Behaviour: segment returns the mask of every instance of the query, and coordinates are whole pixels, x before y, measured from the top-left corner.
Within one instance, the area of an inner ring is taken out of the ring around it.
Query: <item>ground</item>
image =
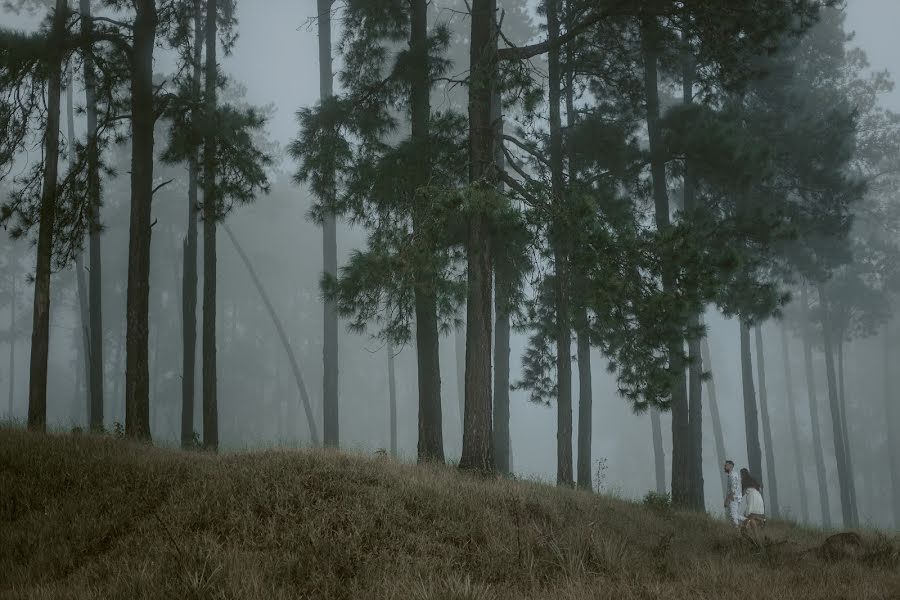
[[[521,599],[536,598],[667,599],[873,599],[900,598],[900,540],[865,532],[860,547],[850,535],[826,542],[827,534],[783,523],[771,523],[762,534],[747,539],[709,516],[672,511],[663,503],[646,505],[532,482],[478,479],[448,467],[415,467],[387,459],[321,451],[282,450],[219,455],[160,449],[101,436],[78,434],[44,436],[0,428],[0,598],[270,598]]]

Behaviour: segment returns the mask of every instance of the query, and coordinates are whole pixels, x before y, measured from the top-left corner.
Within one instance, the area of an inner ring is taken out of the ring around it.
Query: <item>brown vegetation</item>
[[[474,478],[449,467],[403,465],[385,457],[359,457],[331,451],[273,451],[219,455],[160,449],[104,437],[81,435],[48,436],[0,429],[0,598],[405,598],[423,599],[586,598],[732,598],[749,588],[752,598],[896,598],[900,592],[898,540],[863,534],[853,552],[836,552],[836,537],[774,521],[745,538],[726,525],[704,515],[676,512],[655,496],[645,505],[535,483]]]

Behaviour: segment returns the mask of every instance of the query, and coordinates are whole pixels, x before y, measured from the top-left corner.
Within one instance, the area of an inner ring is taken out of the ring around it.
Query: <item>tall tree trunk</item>
[[[216,274],[217,270],[216,239],[217,216],[219,201],[216,186],[216,137],[213,121],[217,106],[217,64],[216,60],[217,22],[217,0],[207,0],[207,8],[205,32],[206,43],[205,104],[205,127],[203,156],[204,166],[203,238],[204,248],[202,351],[203,445],[205,449],[216,451],[218,447],[218,418],[216,352]]]
[[[759,421],[753,379],[753,371],[750,344],[750,329],[746,321],[740,320],[740,345],[742,380],[744,411],[748,461],[749,470],[755,478],[762,478],[762,455],[759,438]]]
[[[578,308],[575,317],[577,360],[579,383],[579,396],[576,475],[578,488],[586,490],[592,490],[592,421],[593,415],[592,396],[591,347],[588,314],[586,309]],[[567,128],[571,131],[576,127],[577,116],[574,104],[575,79],[574,56],[570,45],[567,49],[567,62],[569,66],[566,72],[565,99],[566,105]],[[568,154],[570,194],[578,180],[578,167],[576,154],[573,147],[569,143]]]
[[[893,365],[890,341],[890,325],[886,325],[884,332],[884,394],[887,440],[887,449],[890,471],[891,495],[894,525],[895,529],[900,529],[900,456],[898,456],[898,444],[897,427],[899,415],[897,410],[892,388],[893,374]]]
[[[74,267],[81,328],[81,347],[82,365],[84,370],[86,419],[87,426],[90,427],[91,419],[91,403],[89,382],[90,378],[92,357],[90,343],[89,320],[89,304],[84,276],[84,265],[80,250],[75,256]],[[76,161],[75,148],[74,103],[74,81],[72,68],[67,68],[66,99],[68,166],[70,172],[74,170]]]
[[[785,372],[786,390],[786,395],[794,458],[801,510],[802,519],[805,524],[809,523],[809,512],[806,491],[805,471],[803,465],[799,434],[798,420],[793,392],[792,374],[790,363],[790,355],[788,351],[788,341],[786,327],[780,326],[782,349],[782,360]]]
[[[324,304],[323,359],[324,372],[323,387],[323,440],[327,447],[339,447],[338,343],[338,323],[336,306],[334,300],[326,300]],[[331,47],[331,11],[333,0],[317,0],[318,16],[320,97],[323,102],[329,99],[333,92],[332,52]],[[326,213],[323,225],[323,261],[324,273],[333,277],[337,276],[336,219],[334,213]],[[328,192],[332,197],[336,194],[334,168],[325,176],[328,181]]]
[[[462,453],[460,463],[462,469],[491,473],[494,469],[492,423],[491,356],[492,268],[489,217],[482,209],[468,216],[467,263],[466,374],[465,381],[465,403]],[[472,0],[469,108],[469,178],[473,193],[494,193],[497,177],[495,161],[496,125],[491,119],[491,103],[496,83],[496,0]]]
[[[802,335],[804,347],[805,376],[807,388],[814,449],[822,519],[822,526],[828,530],[831,526],[831,515],[822,439],[818,404],[813,373],[812,354],[812,333],[809,312],[808,294],[805,282],[801,284],[800,302],[802,326]]]
[[[551,227],[551,244],[553,251],[557,384],[557,485],[573,486],[572,433],[572,383],[571,330],[569,310],[568,251],[566,246],[567,226],[566,192],[564,188],[562,141],[560,51],[559,46],[553,43],[559,36],[559,0],[545,0],[547,18],[548,36],[551,46],[548,55],[549,118],[550,140],[550,161],[553,223]]]
[[[8,414],[8,419],[12,422],[14,411],[15,383],[15,351],[17,331],[16,330],[16,316],[17,292],[16,288],[17,274],[16,264],[14,263],[12,269],[12,275],[11,290],[12,298],[10,306],[9,347],[9,381],[8,386],[9,390],[8,405],[9,409]]]
[[[702,424],[702,368],[701,345],[699,338],[690,338],[688,342],[689,363],[688,368],[688,420],[690,435],[690,493],[692,509],[703,512],[705,507],[702,450],[703,429]],[[691,48],[688,42],[689,34],[685,31],[682,46],[682,100],[684,105],[689,106],[693,104],[693,89],[696,67]],[[688,214],[696,209],[694,166],[692,160],[686,158],[684,162],[683,191],[683,207]],[[696,328],[700,326],[700,314],[691,317],[690,325]]]
[[[193,150],[189,164],[187,230],[183,246],[182,303],[182,339],[183,343],[182,374],[181,445],[186,448],[192,446],[194,442],[195,369],[196,359],[197,296],[198,226],[199,151]],[[194,47],[193,45],[191,92],[195,105],[199,105],[202,98],[201,93],[203,33],[202,8],[202,0],[194,0],[193,11]]]
[[[394,350],[392,343],[388,342],[387,346],[388,364],[389,412],[390,450],[391,457],[398,457],[397,428],[397,397],[395,371]]]
[[[314,418],[310,399],[296,359],[284,328],[278,316],[270,299],[244,251],[238,242],[230,227],[223,222],[223,229],[229,238],[242,261],[247,269],[253,283],[257,290],[272,321],[290,364],[303,405],[309,428],[311,441],[315,445],[319,445],[319,438]]]
[[[493,431],[493,444],[496,468],[500,473],[509,475],[512,471],[510,421],[510,341],[511,335],[510,306],[513,282],[509,266],[500,255],[494,255],[495,295],[494,382]],[[503,122],[502,99],[499,89],[495,87],[491,105],[492,122],[496,124],[502,136]],[[498,172],[502,173],[505,169],[505,156],[502,143],[495,143],[495,162]],[[498,190],[504,190],[503,182],[498,182]]]
[[[818,289],[820,304],[823,313],[822,326],[828,393],[834,440],[835,454],[841,503],[841,510],[844,528],[854,526],[852,514],[852,504],[849,492],[852,482],[849,478],[847,463],[841,425],[839,397],[837,386],[836,373],[831,325],[828,315],[829,311],[827,297],[824,292],[824,288],[820,285]]]
[[[102,430],[104,423],[104,380],[102,306],[102,274],[100,208],[101,204],[99,162],[99,152],[97,142],[97,115],[96,86],[93,63],[87,53],[83,58],[86,95],[87,140],[87,198],[90,204],[89,259],[89,322],[91,358],[90,387],[90,429],[97,431]],[[86,40],[92,37],[93,24],[90,18],[83,18],[81,22],[82,34]],[[91,0],[80,0],[80,12],[87,17],[91,16]]]
[[[33,326],[30,367],[28,418],[28,429],[36,431],[45,431],[47,416],[47,377],[49,345],[50,281],[53,246],[53,233],[56,211],[59,150],[60,105],[62,68],[61,63],[60,44],[64,31],[65,16],[67,11],[66,0],[57,0],[49,48],[49,62],[47,107],[48,113],[44,141],[44,168],[35,276]]]
[[[444,462],[440,382],[439,331],[437,312],[437,301],[434,284],[438,276],[430,266],[420,267],[416,279],[422,283],[415,288],[416,340],[418,371],[419,403],[418,434],[418,458],[420,462],[433,461]],[[431,176],[431,168],[429,152],[430,99],[431,83],[429,72],[427,13],[428,0],[412,0],[411,28],[409,44],[413,62],[410,101],[412,143],[417,149],[413,177],[415,199],[412,214],[414,231],[419,231],[428,217],[427,200],[421,195]],[[433,249],[427,248],[425,252],[430,254]]]
[[[495,357],[493,423],[494,451],[497,471],[508,475],[511,471],[510,449],[511,445],[510,426],[510,384],[509,375],[511,326],[508,303],[509,297],[507,275],[502,265],[495,265],[496,286],[495,317],[496,322],[494,351]]]
[[[465,360],[466,352],[466,333],[467,329],[465,321],[465,307],[463,307],[463,312],[460,325],[454,331],[454,345],[456,368],[460,426],[461,433],[464,425],[465,401],[465,372],[466,364]]]
[[[711,361],[708,343],[708,339],[704,336],[701,340],[701,353],[702,369],[706,369],[710,372],[710,376],[707,380],[707,393],[709,400],[710,415],[712,424],[719,466],[722,467],[728,458],[724,444],[724,437],[717,398],[715,384],[715,379],[712,375],[712,370]],[[723,502],[727,492],[727,481],[724,476],[720,476],[723,493]]]
[[[151,206],[153,191],[153,157],[155,113],[153,78],[153,51],[155,43],[157,20],[155,0],[135,0],[136,12],[132,58],[132,139],[131,212],[127,298],[125,402],[126,436],[150,440],[149,405],[149,367],[148,363],[150,250],[151,242]]]
[[[657,494],[666,494],[665,468],[665,458],[663,444],[661,425],[661,418],[658,409],[651,407],[650,411],[652,435],[654,454],[656,489]]]
[[[669,201],[666,186],[666,174],[665,157],[660,138],[658,76],[657,69],[659,33],[655,17],[647,17],[642,21],[641,42],[644,65],[644,82],[646,102],[646,112],[656,224],[658,229],[663,230],[670,226]],[[681,347],[670,348],[671,368],[679,376],[671,398],[672,422],[672,501],[675,505],[684,507],[691,506],[691,443],[688,401]],[[664,273],[664,287],[672,287],[672,273]]]
[[[848,495],[850,502],[851,523],[853,527],[859,527],[859,509],[857,499],[855,479],[847,419],[847,409],[845,389],[844,354],[844,337],[842,333],[837,339],[838,387],[840,414],[840,420],[848,480],[849,484]]]
[[[579,395],[577,475],[577,484],[580,489],[592,490],[591,464],[592,456],[592,379],[590,354],[591,348],[586,313],[582,308],[576,320],[577,330],[577,357],[579,384]]]
[[[768,404],[765,369],[765,363],[761,325],[756,325],[755,330],[755,342],[757,358],[757,371],[759,387],[760,408],[766,456],[766,489],[768,493],[769,511],[774,518],[780,518],[775,465],[775,457]]]

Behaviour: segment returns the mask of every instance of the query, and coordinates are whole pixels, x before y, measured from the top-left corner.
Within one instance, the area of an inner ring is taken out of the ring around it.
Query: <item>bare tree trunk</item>
[[[831,515],[821,433],[812,362],[812,335],[810,322],[808,297],[806,282],[801,285],[800,303],[802,315],[801,317],[803,330],[802,335],[804,347],[805,373],[810,411],[810,417],[813,436],[817,476],[823,527],[827,529],[831,527]]]
[[[511,470],[510,448],[511,444],[510,427],[510,387],[509,372],[511,328],[508,307],[508,283],[504,279],[508,274],[504,273],[502,266],[495,266],[496,287],[495,312],[496,323],[494,351],[495,355],[493,423],[494,450],[497,471],[503,474],[509,474]]]
[[[890,470],[891,494],[894,524],[894,528],[900,528],[900,456],[898,456],[898,447],[897,424],[900,417],[897,413],[892,387],[893,366],[890,342],[890,325],[886,325],[884,332],[884,396],[887,438],[887,447]]]
[[[785,376],[787,396],[787,402],[795,465],[796,469],[797,484],[799,491],[802,521],[806,524],[810,523],[809,516],[808,501],[806,495],[805,471],[803,467],[801,448],[799,438],[799,429],[793,390],[792,376],[790,364],[790,355],[788,351],[788,341],[786,327],[780,326],[782,349],[782,360],[785,372]]]
[[[710,415],[712,423],[718,461],[721,468],[728,459],[724,444],[724,437],[717,398],[715,384],[715,378],[711,374],[712,370],[711,361],[708,343],[708,339],[704,336],[701,340],[701,353],[702,367],[710,372],[710,376],[707,380],[707,393],[709,400]],[[723,493],[723,502],[727,492],[727,482],[725,477],[720,475]]]
[[[511,335],[510,306],[512,291],[512,274],[509,267],[501,256],[494,254],[495,299],[494,382],[493,431],[493,444],[496,468],[500,473],[509,475],[512,471],[510,422],[510,339]],[[491,104],[492,119],[502,134],[503,124],[502,98],[499,89],[495,88]],[[505,171],[505,156],[502,145],[498,142],[495,146],[495,161],[498,172]],[[500,181],[497,188],[502,192],[504,188]]]
[[[53,246],[53,232],[56,212],[59,147],[60,105],[62,68],[59,44],[64,33],[65,16],[67,11],[66,0],[57,0],[49,48],[48,94],[47,99],[47,122],[44,140],[44,167],[35,279],[32,344],[31,351],[28,414],[28,429],[35,431],[45,431],[47,418],[47,376],[49,349],[50,283]]]
[[[392,457],[398,457],[397,428],[397,395],[395,373],[394,348],[389,341],[387,345],[388,365],[389,410],[390,430],[390,453]]]
[[[657,229],[664,230],[670,226],[669,203],[666,185],[665,157],[660,138],[658,76],[657,67],[659,30],[654,17],[645,17],[641,27],[641,41],[644,64],[644,85],[653,191]],[[678,506],[686,507],[691,505],[691,445],[688,397],[680,348],[671,348],[672,370],[679,375],[671,398],[672,426],[672,502]],[[664,273],[664,286],[668,288],[672,286],[672,273]]]
[[[750,344],[750,334],[749,325],[741,319],[740,326],[740,345],[744,410],[746,438],[749,469],[754,477],[762,479],[762,455],[759,438],[759,421],[753,379],[753,371]]]
[[[822,326],[830,411],[833,429],[834,443],[841,503],[841,509],[844,527],[853,527],[852,504],[849,492],[852,482],[849,477],[845,445],[843,439],[841,424],[839,397],[837,386],[833,344],[831,328],[828,315],[829,311],[827,297],[824,292],[824,288],[820,285],[818,289],[820,304],[823,313]]]
[[[852,523],[854,527],[859,527],[859,511],[857,499],[855,480],[848,426],[847,421],[847,408],[845,391],[844,366],[844,337],[842,333],[837,340],[838,376],[838,386],[840,413],[840,420],[848,480],[849,484],[848,495],[851,505],[851,510]]]
[[[483,211],[469,215],[467,244],[468,280],[466,334],[466,370],[463,445],[459,468],[487,473],[494,471],[492,420],[491,360],[492,300],[492,268],[489,217]],[[497,181],[495,160],[496,124],[491,122],[491,101],[494,94],[496,70],[496,0],[473,0],[471,15],[471,47],[469,105],[470,183],[474,188],[491,192]]]
[[[74,266],[81,330],[81,353],[84,372],[86,419],[87,427],[90,428],[91,418],[90,378],[92,357],[90,343],[88,298],[84,277],[84,265],[80,249],[75,255]],[[66,98],[68,166],[70,171],[74,170],[76,161],[75,150],[75,136],[73,92],[74,83],[72,69],[67,68]]]
[[[466,338],[465,307],[463,307],[463,313],[460,326],[454,329],[454,346],[456,361],[456,368],[459,409],[460,428],[462,433],[464,424],[465,398]]]
[[[149,407],[149,374],[148,365],[150,248],[151,242],[151,206],[153,191],[153,157],[155,113],[153,77],[153,51],[155,43],[157,20],[155,0],[135,0],[136,12],[132,58],[132,170],[131,179],[132,193],[127,297],[126,370],[125,384],[126,436],[150,440]]]
[[[666,494],[665,467],[665,459],[662,436],[660,412],[655,408],[651,408],[650,411],[653,445],[655,462],[656,492],[660,494]]]
[[[335,302],[327,299],[324,304],[323,359],[324,370],[323,389],[323,432],[324,444],[329,447],[339,447],[338,342],[338,322]],[[332,55],[331,42],[331,11],[333,0],[317,0],[318,14],[320,97],[323,102],[331,98],[333,91]],[[335,277],[337,272],[336,220],[332,212],[325,215],[323,226],[323,265],[325,274]],[[327,175],[329,193],[332,197],[336,194],[333,168]]]
[[[247,256],[238,242],[230,227],[226,223],[222,223],[223,229],[228,236],[245,266],[272,320],[289,362],[302,400],[309,427],[310,435],[313,445],[319,445],[319,438],[313,415],[311,402],[301,373],[284,328],[264,288]]]
[[[14,262],[12,270],[12,277],[11,290],[12,298],[10,306],[9,347],[9,392],[8,403],[9,407],[8,418],[12,421],[14,412],[15,382],[15,350],[17,333],[16,326],[16,315],[17,293],[16,287],[17,275],[16,265]]]
[[[182,374],[181,445],[186,448],[194,445],[194,422],[196,350],[198,259],[198,224],[199,152],[194,150],[189,163],[187,233],[183,247],[182,302],[182,339],[183,343]],[[193,46],[191,91],[195,104],[199,105],[201,98],[202,57],[203,39],[202,0],[194,0],[193,7],[194,48]]]
[[[759,387],[760,408],[766,455],[767,479],[765,488],[769,497],[770,514],[775,518],[780,518],[775,465],[775,457],[768,404],[765,369],[765,364],[761,326],[757,325],[755,329],[755,340],[757,359],[757,371]]]
[[[592,458],[592,380],[590,351],[591,349],[586,315],[583,309],[577,319],[579,323],[577,333],[577,356],[579,380],[579,398],[577,474],[577,484],[580,489],[592,490],[591,464]]]
[[[689,491],[691,508],[702,513],[705,509],[702,449],[703,430],[702,425],[702,369],[701,346],[699,338],[690,338],[688,342],[689,361],[688,368],[688,420],[690,440],[689,447],[689,462],[690,482]],[[693,104],[693,89],[696,66],[690,45],[686,41],[689,35],[686,30],[683,34],[685,41],[682,45],[682,104],[689,106]],[[690,213],[696,209],[694,166],[691,159],[684,159],[683,192],[683,205],[686,212]],[[700,315],[693,315],[690,321],[691,327],[699,327]]]
[[[102,430],[104,422],[104,379],[102,307],[102,274],[100,208],[101,204],[99,162],[99,152],[97,144],[97,108],[94,69],[90,56],[87,52],[83,58],[86,95],[87,139],[87,197],[90,203],[89,260],[89,322],[91,359],[90,386],[90,428],[95,431]],[[83,18],[81,22],[81,30],[85,40],[92,37],[93,23],[91,18]],[[90,17],[91,13],[91,0],[79,0],[81,14]]]
[[[547,17],[548,37],[552,45],[548,55],[548,71],[551,187],[555,218],[551,228],[551,246],[553,250],[557,388],[557,484],[571,487],[573,483],[572,434],[572,384],[571,329],[569,310],[567,227],[566,193],[564,187],[562,142],[560,48],[553,43],[559,36],[559,0],[544,0]]]
[[[439,275],[429,267],[419,268],[416,279],[423,283],[415,287],[416,344],[418,371],[419,403],[418,462],[444,461],[439,348],[439,329],[437,313],[437,302],[434,283]],[[427,217],[426,199],[421,196],[423,187],[427,185],[431,177],[431,167],[429,155],[425,149],[429,143],[431,78],[429,74],[427,10],[428,0],[412,0],[411,27],[409,44],[413,63],[413,75],[410,90],[411,134],[413,144],[422,150],[416,152],[417,157],[412,180],[415,199],[412,215],[414,231],[421,231]],[[491,306],[489,301],[487,309],[489,319]]]
[[[216,294],[217,276],[216,233],[219,201],[216,186],[217,167],[215,158],[217,141],[212,121],[217,105],[217,0],[207,0],[206,28],[205,119],[207,125],[204,140],[204,197],[203,208],[204,230],[204,253],[202,352],[203,443],[205,449],[216,451],[219,443],[218,432],[216,317]]]

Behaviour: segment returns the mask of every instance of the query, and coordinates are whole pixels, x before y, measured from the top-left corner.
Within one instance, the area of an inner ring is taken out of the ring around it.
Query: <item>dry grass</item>
[[[389,460],[318,451],[274,451],[216,456],[157,449],[86,435],[42,436],[0,429],[0,598],[373,598],[430,600],[571,599],[644,599],[796,598],[847,599],[900,598],[898,540],[864,535],[860,546],[839,540],[823,546],[826,535],[785,524],[772,524],[761,534],[746,540],[724,525],[702,515],[679,513],[532,483],[476,480],[449,468],[400,465]]]

